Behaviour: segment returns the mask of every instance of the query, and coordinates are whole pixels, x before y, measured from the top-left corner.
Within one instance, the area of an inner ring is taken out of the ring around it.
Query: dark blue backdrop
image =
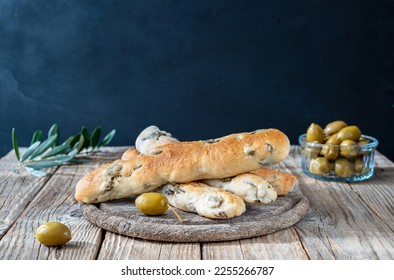
[[[240,0],[212,1],[128,1],[66,0],[62,1],[26,0],[2,0],[0,6],[0,156],[11,149],[11,127],[16,127],[22,145],[26,145],[35,129],[47,130],[52,123],[58,123],[64,136],[75,134],[84,125],[91,129],[100,124],[106,132],[115,127],[118,132],[112,144],[119,145],[132,145],[139,131],[149,125],[154,124],[169,131],[182,140],[214,138],[228,133],[275,127],[285,131],[293,144],[297,144],[297,136],[305,131],[311,121],[323,125],[332,120],[341,119],[359,126],[364,133],[377,137],[380,141],[379,150],[394,159],[393,139],[394,117],[394,36],[394,1],[305,1],[244,1]]]

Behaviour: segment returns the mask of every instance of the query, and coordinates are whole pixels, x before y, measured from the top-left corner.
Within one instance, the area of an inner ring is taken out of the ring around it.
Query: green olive
[[[343,157],[348,158],[353,158],[357,156],[358,154],[358,147],[356,141],[352,140],[345,140],[341,142],[340,147],[340,153]]]
[[[313,123],[308,127],[306,135],[306,140],[309,142],[319,143],[323,143],[324,139],[324,135],[323,130],[318,124]]]
[[[317,158],[321,151],[321,149],[320,147],[316,147],[308,144],[306,144],[303,150],[304,156],[307,158]]]
[[[335,173],[336,173],[338,177],[343,177],[341,178],[348,177],[352,177],[354,174],[354,170],[355,168],[354,163],[344,158],[338,158],[335,162]]]
[[[63,245],[69,241],[70,241],[72,237],[70,229],[65,225],[61,223],[57,222],[49,222],[42,224],[37,230],[35,234],[36,239],[42,244],[46,246],[59,246]]]
[[[341,141],[338,137],[338,133],[336,133],[332,135],[326,140],[325,144],[338,145],[342,142]]]
[[[357,158],[354,163],[355,167],[355,172],[359,174],[362,174],[365,166],[364,164],[364,160],[361,158]]]
[[[343,128],[347,126],[347,124],[343,121],[340,120],[331,122],[329,124],[328,123],[324,129],[324,133],[328,136],[330,136],[338,132]]]
[[[357,143],[357,144],[361,146],[364,145],[368,144],[369,142],[369,140],[365,138],[363,138],[361,137]]]
[[[328,173],[330,169],[330,165],[327,159],[323,157],[319,157],[311,160],[310,163],[309,171],[313,174],[320,175],[324,175]]]
[[[312,159],[317,158],[320,153],[321,149],[319,148],[309,147],[305,147],[303,153],[304,151],[304,155],[307,159],[308,158]]]
[[[359,155],[366,155],[370,153],[370,149],[366,148],[368,147],[362,147],[364,146],[368,144],[369,144],[369,140],[365,138],[363,138],[361,137],[359,141],[358,140],[357,144],[359,147]]]
[[[165,213],[168,209],[168,205],[169,203],[167,198],[163,194],[152,192],[148,193],[145,193],[140,195],[136,198],[135,203],[136,207],[143,213],[147,215],[161,215]]]
[[[361,133],[360,129],[356,126],[348,126],[346,127],[341,129],[338,133],[338,137],[341,141],[341,142],[345,140],[351,140],[358,141],[361,135]]]
[[[328,160],[334,160],[338,157],[339,153],[339,147],[336,145],[323,145],[321,152],[322,155]]]

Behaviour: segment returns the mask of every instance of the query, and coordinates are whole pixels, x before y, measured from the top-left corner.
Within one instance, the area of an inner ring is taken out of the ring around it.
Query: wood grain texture
[[[251,239],[245,239],[240,241],[240,243],[243,253],[244,258],[250,260],[262,259],[283,260],[307,260],[308,256],[304,249],[296,231],[293,227],[272,234],[259,237]]]
[[[157,260],[161,259],[166,260],[200,260],[200,243],[166,243],[141,239],[125,236],[107,231],[98,259],[104,260],[126,260],[130,259],[141,260]]]
[[[307,260],[308,256],[304,249],[294,228],[288,228],[275,233],[254,238],[243,239],[238,241],[226,242],[221,242],[203,243],[203,259],[213,260],[217,259],[246,260],[268,260]]]
[[[394,198],[394,189],[392,185],[394,180],[394,167],[391,168],[376,169],[374,177],[367,181],[363,182],[359,182],[355,184],[350,184],[351,188],[374,214],[394,232]]]
[[[376,151],[375,153],[374,164],[375,162],[375,167],[380,168],[393,168],[393,162],[384,155],[378,151]]]
[[[207,260],[243,260],[244,258],[239,239],[234,241],[220,242],[216,242],[202,243],[202,259]]]
[[[50,177],[41,178],[30,176],[26,171],[19,175],[14,173],[12,169],[18,162],[13,151],[12,151],[0,160],[0,239],[2,238],[13,224],[19,217],[25,209],[48,181]]]
[[[117,158],[123,150],[118,153],[118,149],[105,152],[102,157],[97,153],[89,164],[79,165],[68,165],[62,166],[56,170],[56,176],[54,175],[38,179],[30,175],[12,175],[17,177],[6,182],[19,183],[19,188],[14,188],[12,195],[8,194],[6,199],[0,200],[6,202],[15,197],[16,202],[20,200],[25,201],[24,197],[26,192],[32,202],[21,205],[11,204],[11,207],[0,207],[3,212],[14,208],[21,213],[9,229],[0,240],[0,259],[26,259],[30,260],[35,259],[95,259],[98,253],[98,250],[101,245],[101,230],[84,219],[80,211],[78,203],[74,200],[75,186],[76,182],[87,172],[96,166],[101,165],[103,161],[108,160],[106,155],[110,154],[114,157]],[[38,243],[34,237],[35,231],[41,224],[50,221],[56,221],[61,222],[69,226],[73,235],[72,241],[68,243],[60,248],[48,248]],[[29,196],[31,190],[40,185],[40,191]]]
[[[80,165],[63,166],[55,170],[49,177],[37,178],[27,174],[15,175],[10,170],[16,161],[12,151],[0,160],[0,259],[100,259],[104,260],[119,259],[144,259],[148,260],[183,259],[232,260],[261,259],[394,259],[394,164],[377,151],[375,161],[375,173],[372,179],[355,183],[343,183],[320,181],[306,176],[301,172],[300,150],[299,146],[293,146],[288,158],[273,167],[297,175],[299,183],[292,192],[308,197],[310,207],[304,218],[291,227],[266,236],[223,242],[206,242],[182,243],[150,241],[121,235],[98,228],[84,218],[73,196],[76,181],[87,172],[102,163],[118,159],[127,147],[104,148],[102,153],[94,154],[91,162]],[[50,220],[55,220],[63,222],[71,227],[74,238],[64,246],[57,248],[48,248],[37,243],[34,237],[34,231],[42,223]]]
[[[394,259],[394,233],[390,225],[393,220],[393,216],[388,209],[386,212],[387,216],[384,220],[378,217],[386,214],[382,213],[377,215],[366,202],[366,200],[373,201],[378,196],[385,196],[382,194],[374,195],[369,199],[367,199],[368,193],[362,186],[368,185],[375,180],[379,180],[380,175],[380,171],[376,170],[374,178],[370,180],[359,183],[341,183],[315,180],[304,175],[299,168],[292,172],[299,177],[299,183],[302,193],[307,196],[311,204],[311,210],[304,219],[299,222],[295,228],[299,234],[304,247],[312,259]],[[393,197],[391,192],[386,200],[387,210],[393,202]],[[363,191],[364,199],[360,196],[360,187]],[[384,193],[385,187],[381,187],[378,189]],[[300,157],[291,156],[295,160]],[[377,206],[374,211],[380,211]],[[359,188],[358,192],[354,191],[355,188]],[[392,182],[390,187],[386,187],[392,190]],[[298,149],[292,150],[295,154]],[[381,203],[385,205],[384,198]]]

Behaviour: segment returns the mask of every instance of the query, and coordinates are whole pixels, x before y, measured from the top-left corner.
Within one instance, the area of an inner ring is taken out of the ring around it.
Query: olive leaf
[[[18,139],[17,141],[16,131],[14,127],[12,130],[12,142],[13,148],[15,152],[16,157],[19,161],[20,159],[20,155],[19,150]]]
[[[93,131],[91,137],[91,145],[93,149],[97,149],[98,147],[101,135],[101,127],[99,126],[100,127],[96,127]]]
[[[42,135],[42,131],[40,130],[36,130],[33,134],[32,138],[31,143],[32,144],[36,142],[41,140]]]
[[[48,131],[48,136],[46,140],[42,139],[43,134],[41,130],[37,130],[33,133],[31,143],[20,157],[18,141],[15,128],[12,129],[12,144],[16,157],[19,161],[17,165],[13,170],[16,174],[20,174],[20,170],[23,168],[32,175],[37,176],[46,176],[47,174],[44,169],[50,168],[70,163],[80,163],[88,161],[90,160],[86,158],[76,159],[75,158],[84,148],[87,152],[91,151],[95,151],[104,145],[108,145],[112,140],[115,134],[115,130],[112,130],[100,143],[101,130],[100,126],[96,127],[91,134],[89,132],[87,128],[83,126],[80,132],[73,136],[68,137],[61,145],[60,143],[60,131],[57,124],[53,124]]]
[[[114,129],[104,136],[104,137],[100,142],[100,139],[102,131],[101,127],[97,127],[93,130],[91,138],[91,145],[92,151],[97,151],[100,147],[108,145],[113,139],[117,130]]]
[[[30,158],[34,158],[39,156],[43,154],[45,152],[52,147],[56,140],[57,136],[56,134],[51,136],[41,143],[40,144],[30,156]]]
[[[46,158],[57,155],[57,154],[61,154],[69,152],[71,149],[72,148],[68,145],[63,144],[58,146],[57,146],[53,148],[48,152],[43,155],[43,158]]]
[[[60,132],[57,124],[53,124],[49,130],[48,133],[48,138],[50,138],[52,136],[56,135],[55,141],[53,142],[52,146],[57,146],[59,144],[59,140]]]
[[[83,135],[84,141],[83,148],[88,148],[90,145],[90,137],[89,132],[86,127],[82,127],[81,132],[82,137]]]
[[[26,170],[31,174],[38,177],[42,177],[47,175],[47,173],[46,172],[42,170],[38,170],[30,167],[25,167]],[[17,174],[19,174],[18,172]],[[19,173],[19,170],[18,171]]]
[[[77,147],[78,152],[80,152],[82,151],[84,147],[84,143],[85,141],[84,136],[80,133],[79,133],[74,136],[69,138],[67,141],[69,141],[69,145],[74,148]]]
[[[43,169],[59,166],[65,164],[69,162],[77,155],[78,151],[78,147],[80,143],[76,143],[76,148],[72,148],[70,145],[70,141],[64,143],[56,147],[56,142],[59,138],[57,132],[51,131],[53,132],[48,133],[49,137],[43,141],[36,141],[27,148],[20,159],[18,164],[14,170],[15,173],[20,174],[20,169],[24,168],[26,171],[35,176],[44,176],[47,174]]]
[[[37,148],[41,143],[40,141],[36,141],[38,142],[34,142],[23,154],[20,160],[21,161],[23,162],[24,161],[30,157],[36,150]]]
[[[78,142],[75,143],[75,147],[77,148],[78,154],[85,146],[85,139],[84,135],[80,134],[79,139],[78,137]]]
[[[71,146],[71,143],[74,141],[75,137],[74,136],[70,136],[66,141],[64,141],[62,145],[66,145]]]
[[[100,141],[99,147],[108,145],[112,140],[114,137],[116,133],[116,131],[114,128],[112,131],[105,136],[101,142]]]
[[[83,125],[80,132],[73,137],[74,138],[70,140],[71,146],[75,145],[75,143],[80,142],[80,146],[79,151],[80,152],[84,149],[85,149],[87,153],[92,152],[98,151],[100,147],[108,145],[113,139],[117,130],[114,129],[104,136],[104,137],[100,142],[101,133],[102,135],[102,130],[101,126],[97,126],[97,127],[93,129],[92,133],[89,133],[89,130],[85,127]]]
[[[64,161],[58,161],[49,159],[47,160],[42,160],[30,163],[25,164],[25,167],[29,167],[35,169],[49,168],[52,167],[64,164],[66,162]]]
[[[77,143],[79,142],[81,135],[81,133],[79,133],[75,135],[66,140],[66,142],[69,141],[69,143],[72,147],[73,146]]]

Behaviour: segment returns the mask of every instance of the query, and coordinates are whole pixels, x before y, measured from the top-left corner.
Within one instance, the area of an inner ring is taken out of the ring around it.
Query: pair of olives
[[[306,141],[317,145],[305,145],[303,152],[305,157],[310,159],[309,170],[312,174],[319,175],[324,175],[331,174],[340,177],[351,177],[369,172],[369,168],[364,162],[364,158],[368,153],[362,150],[363,145],[368,144],[368,140],[362,137],[362,133],[357,125],[349,125],[340,119],[329,123],[323,128],[319,125],[313,122],[308,128],[306,134]]]
[[[46,246],[55,247],[63,245],[70,241],[72,237],[70,229],[62,223],[58,222],[47,222],[43,224],[36,230],[35,237],[37,241]],[[144,193],[136,198],[135,203],[138,209],[143,213],[147,215],[161,215],[165,213],[169,208],[169,203],[167,198],[163,194],[157,193]],[[178,214],[174,212],[180,220],[182,219]]]

